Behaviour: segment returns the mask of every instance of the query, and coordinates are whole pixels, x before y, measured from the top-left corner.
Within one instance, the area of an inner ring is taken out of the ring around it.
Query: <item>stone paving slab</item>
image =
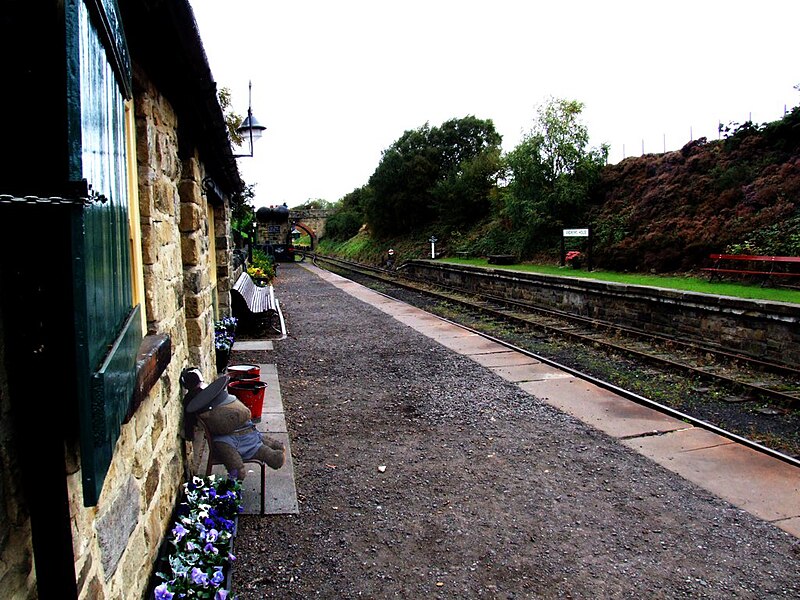
[[[478,354],[495,353],[500,351],[506,347],[498,343],[476,334],[471,333],[464,336],[445,336],[434,339],[443,345],[462,354],[469,356]]]
[[[260,422],[256,423],[256,427],[259,431],[267,433],[271,435],[277,433],[286,433],[287,429],[285,417],[283,413],[271,413],[263,412]]]
[[[413,328],[431,338],[438,339],[441,337],[456,337],[468,334],[466,331],[446,322],[441,322],[437,323],[424,323],[418,324]]]
[[[687,424],[680,420],[625,399],[612,392],[565,373],[562,377],[519,383],[521,388],[565,412],[598,429],[614,437],[625,438],[687,428]]]
[[[265,391],[262,413],[283,413],[283,408],[279,382],[279,376],[276,374],[264,373],[262,369],[261,380],[267,384]]]
[[[522,387],[524,383],[575,378],[572,374],[568,373],[550,365],[543,363],[534,363],[524,364],[520,365],[515,365],[492,367],[488,367],[500,376],[517,383]],[[520,356],[526,356],[521,353]]]
[[[274,349],[272,340],[243,340],[241,341],[235,341],[232,350],[237,351],[257,351],[261,350],[270,351]]]
[[[696,427],[687,424],[686,428],[674,431],[667,434],[653,437],[629,439],[623,442],[630,447],[643,452],[649,452],[657,448],[671,455],[682,452],[705,449],[735,443],[731,440],[711,431]]]
[[[269,515],[280,514],[299,514],[299,509],[296,494],[293,465],[289,440],[289,436],[285,433],[276,433],[271,436],[285,443],[287,450],[285,464],[278,470],[266,468],[265,509],[265,514]],[[242,494],[243,514],[252,515],[260,515],[260,485],[259,480],[261,473],[260,466],[252,463],[246,464],[247,474],[243,483]]]
[[[404,323],[423,334],[441,343],[446,339],[463,338],[476,335],[466,330],[455,326],[451,324],[446,323],[442,326],[436,326],[427,324],[415,326],[408,322]]]
[[[521,383],[535,381],[542,381],[555,378],[562,379],[565,373],[541,362],[524,364],[491,367],[491,370],[507,380],[516,383]]]
[[[519,352],[508,350],[500,352],[474,355],[470,358],[485,367],[505,367],[536,364],[540,364],[540,361]]]
[[[389,300],[380,304],[381,309],[385,312],[399,317],[404,315],[413,317],[415,320],[420,318],[419,309],[411,305],[394,303]]]

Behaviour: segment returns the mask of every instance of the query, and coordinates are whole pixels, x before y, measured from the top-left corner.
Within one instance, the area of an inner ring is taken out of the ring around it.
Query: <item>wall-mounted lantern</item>
[[[258,122],[253,115],[251,103],[252,97],[252,83],[250,80],[249,85],[249,92],[247,116],[236,130],[241,135],[243,139],[249,141],[249,153],[245,154],[234,154],[234,158],[247,157],[254,157],[253,153],[254,141],[260,139],[266,127]]]

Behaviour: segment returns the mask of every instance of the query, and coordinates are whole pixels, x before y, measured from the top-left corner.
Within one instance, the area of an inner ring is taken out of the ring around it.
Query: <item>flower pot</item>
[[[260,422],[265,393],[266,383],[259,380],[239,380],[237,381],[231,381],[228,385],[228,391],[238,399],[250,409],[253,422]]]
[[[230,358],[230,350],[221,350],[217,349],[215,352],[216,359],[217,373],[221,373],[225,372],[229,362]]]

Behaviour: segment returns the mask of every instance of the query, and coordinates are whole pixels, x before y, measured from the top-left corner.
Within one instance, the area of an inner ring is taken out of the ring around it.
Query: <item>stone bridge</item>
[[[326,221],[333,212],[327,209],[290,209],[289,214],[289,223],[294,225],[294,227],[310,235],[313,247],[320,238],[324,237]]]

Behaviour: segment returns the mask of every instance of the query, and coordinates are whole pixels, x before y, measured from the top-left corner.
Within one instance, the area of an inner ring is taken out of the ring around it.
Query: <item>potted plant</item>
[[[227,317],[219,321],[215,322],[214,331],[214,340],[217,369],[218,373],[224,372],[228,364],[232,347],[235,339],[235,331],[237,319],[233,317]]]
[[[229,333],[233,337],[235,337],[236,329],[238,323],[238,319],[232,316],[224,317],[215,323],[215,329],[219,330],[223,330]]]
[[[166,551],[158,563],[163,569],[156,572],[157,584],[153,591],[155,600],[171,600],[181,598],[192,598],[212,600],[229,600],[231,567],[235,557],[232,553],[239,513],[242,509],[241,500],[241,483],[235,479],[212,475],[205,478],[195,477],[184,485],[184,498],[177,508],[175,521],[166,541]]]

